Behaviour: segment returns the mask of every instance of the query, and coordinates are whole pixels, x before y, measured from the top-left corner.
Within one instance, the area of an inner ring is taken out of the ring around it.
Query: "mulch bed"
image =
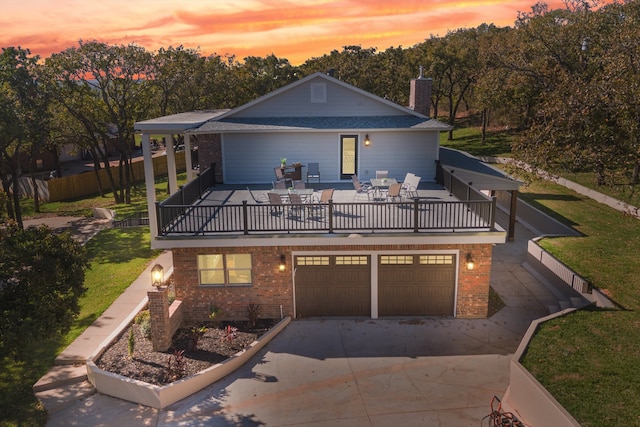
[[[118,338],[100,357],[95,363],[100,369],[155,385],[164,385],[181,378],[195,374],[227,359],[245,348],[275,325],[279,321],[274,319],[260,319],[255,327],[250,327],[248,322],[223,322],[218,325],[204,323],[179,329],[174,336],[171,348],[164,352],[154,351],[150,340],[144,337],[139,324],[133,324],[122,333]],[[134,346],[133,357],[129,356],[129,335],[132,327],[134,335]],[[193,337],[199,335],[195,349]],[[203,328],[199,334],[195,333],[199,328]]]

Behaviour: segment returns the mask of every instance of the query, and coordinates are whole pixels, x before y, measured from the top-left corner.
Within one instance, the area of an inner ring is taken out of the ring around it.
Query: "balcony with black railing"
[[[391,233],[453,233],[466,231],[481,232],[496,232],[496,201],[451,176],[446,177],[451,184],[449,189],[440,187],[420,190],[418,197],[394,201],[354,201],[355,191],[347,188],[336,190],[333,199],[327,203],[314,202],[298,204],[272,204],[255,202],[247,189],[229,189],[222,185],[209,188],[204,184],[208,178],[206,172],[164,201],[156,204],[158,237],[169,238],[190,236],[295,234],[306,235],[312,234]],[[269,190],[261,190],[263,194]]]

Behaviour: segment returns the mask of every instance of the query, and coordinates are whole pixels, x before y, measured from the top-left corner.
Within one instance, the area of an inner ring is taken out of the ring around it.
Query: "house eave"
[[[321,246],[356,246],[369,245],[373,246],[382,245],[446,245],[477,244],[502,244],[506,243],[507,232],[500,228],[494,231],[464,231],[444,233],[364,233],[320,235],[296,234],[249,236],[210,236],[166,237],[153,239],[153,249],[162,249],[195,248],[216,247],[251,247],[294,246],[306,247]]]

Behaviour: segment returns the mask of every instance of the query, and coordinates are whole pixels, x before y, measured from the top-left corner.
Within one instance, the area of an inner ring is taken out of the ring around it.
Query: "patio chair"
[[[421,177],[418,176],[412,173],[407,173],[404,180],[402,184],[401,190],[406,198],[418,197],[418,188]]]
[[[274,171],[276,178],[276,182],[283,182],[285,185],[284,189],[285,188],[292,186],[292,179],[284,173],[284,170],[280,167],[276,167],[275,166]]]
[[[266,194],[268,195],[269,202],[272,207],[271,210],[271,214],[274,215],[280,215],[282,214],[284,203],[283,205],[282,199],[279,194],[270,192]]]
[[[332,199],[334,191],[334,189],[323,189],[321,193],[320,197],[314,196],[313,201],[315,203],[327,203]]]
[[[352,175],[352,181],[358,181],[362,187],[371,187],[371,185],[370,181],[361,181],[357,175]]]
[[[388,171],[386,170],[376,170],[376,179],[388,178]]]
[[[289,204],[290,202],[289,211],[290,213],[293,212],[295,213],[298,212],[304,213],[305,206],[305,202],[299,194],[291,193],[289,196]]]
[[[286,181],[275,181],[272,183],[273,189],[286,189],[288,188],[287,183]]]
[[[321,177],[319,166],[319,163],[315,162],[317,163],[308,163],[307,172],[307,176],[306,174],[307,180],[307,184],[309,183],[309,179],[317,179],[319,184]]]
[[[371,199],[371,194],[375,194],[376,189],[372,187],[363,185],[356,177],[356,178],[352,180],[353,184],[355,190],[354,201],[358,199],[361,195],[366,195],[368,200],[370,201]]]
[[[401,201],[402,199],[401,194],[401,190],[402,184],[398,183],[396,184],[392,184],[390,185],[386,195],[386,201]]]
[[[254,194],[249,187],[245,187],[251,196],[255,203],[260,204],[269,202],[269,200],[267,196],[261,193],[256,193]]]
[[[305,189],[306,187],[304,181],[294,181],[294,183],[293,188],[298,189]]]

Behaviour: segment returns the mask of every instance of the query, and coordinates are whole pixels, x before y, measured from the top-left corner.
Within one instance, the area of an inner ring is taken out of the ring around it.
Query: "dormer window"
[[[326,83],[311,83],[310,86],[311,94],[310,92],[311,98],[311,103],[326,103]]]

